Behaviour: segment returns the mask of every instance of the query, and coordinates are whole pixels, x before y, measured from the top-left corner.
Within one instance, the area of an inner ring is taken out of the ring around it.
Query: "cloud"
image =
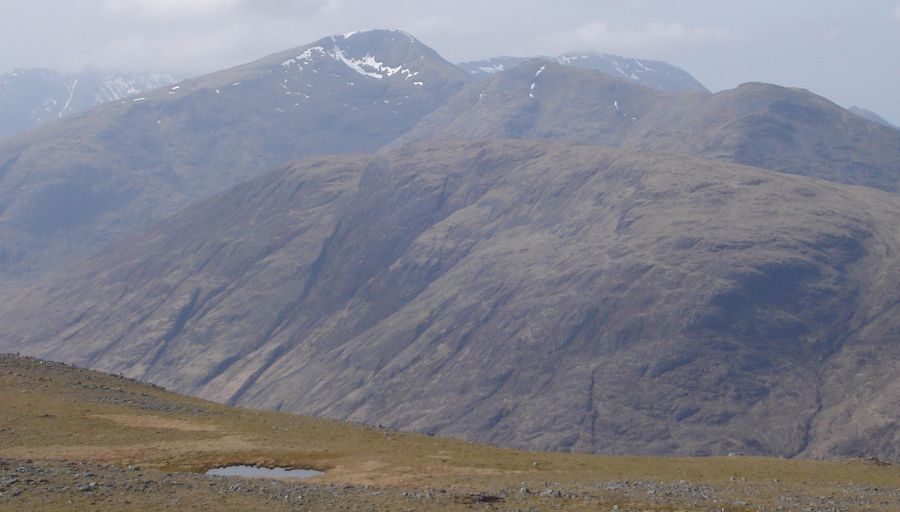
[[[893,18],[896,22],[900,23],[900,6],[897,6],[893,12]]]
[[[465,19],[444,17],[431,15],[417,16],[406,15],[392,20],[392,25],[378,28],[397,28],[405,31],[415,36],[426,44],[430,44],[436,39],[451,40],[455,43],[478,31],[478,27],[474,26],[470,21]]]
[[[339,0],[103,0],[104,11],[113,16],[144,19],[154,21],[212,18],[229,18],[235,15],[251,15],[255,17],[267,17],[286,16],[334,10],[342,4]]]
[[[55,66],[78,70],[85,66],[114,69],[139,69],[189,74],[213,71],[256,59],[268,54],[315,40],[334,23],[328,20],[339,17],[346,0],[96,0],[104,29],[103,38],[65,54],[63,63]]]
[[[461,33],[470,29],[469,24],[461,20],[431,15],[424,16],[408,16],[401,18],[398,22],[398,26],[414,35],[428,35],[436,33]]]
[[[241,0],[105,0],[103,6],[108,13],[119,16],[138,17],[163,20],[172,18],[191,17],[217,14],[233,10],[236,5],[241,4]]]
[[[153,34],[137,34],[112,41],[93,50],[73,57],[73,61],[69,67],[75,69],[87,67],[97,67],[101,69],[115,69],[138,70],[143,69],[180,72],[189,72],[198,62],[211,61],[202,67],[204,71],[227,67],[231,62],[210,57],[235,51],[235,41],[246,41],[245,37],[233,30],[223,30],[218,33],[205,33],[194,36],[179,34],[173,34],[164,38]]]
[[[627,52],[652,50],[661,48],[702,46],[734,38],[734,34],[727,28],[687,27],[680,23],[647,23],[636,27],[622,28],[613,27],[606,22],[597,20],[588,23],[569,31],[547,35],[540,38],[540,42],[551,53],[581,50],[618,51]]]

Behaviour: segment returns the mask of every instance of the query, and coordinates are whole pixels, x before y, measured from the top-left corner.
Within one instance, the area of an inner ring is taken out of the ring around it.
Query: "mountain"
[[[11,70],[0,74],[0,138],[50,122],[106,102],[118,100],[149,90],[165,86],[175,82],[174,78],[168,75],[151,73],[86,71],[79,73],[64,73],[48,69],[35,68]]]
[[[884,126],[900,130],[900,127],[893,124],[883,118],[874,112],[857,106],[851,106],[847,110],[866,119]]]
[[[204,76],[99,107],[38,129],[0,141],[0,279],[28,280],[95,251],[123,235],[140,230],[196,200],[226,188],[290,160],[316,154],[373,152],[400,135],[458,91],[468,76],[413,37],[403,32],[380,30],[330,37],[228,70]]]
[[[661,61],[635,59],[600,53],[570,53],[556,57],[540,57],[544,60],[551,60],[563,65],[573,66],[577,68],[597,70],[607,74],[662,91],[673,92],[709,92],[704,86],[686,71]],[[460,63],[459,67],[467,71],[475,80],[484,80],[500,72],[510,69],[534,58],[508,57],[497,57],[485,60]]]
[[[671,94],[654,90],[595,71],[578,69],[543,60],[534,60],[500,73],[485,82],[470,85],[389,147],[396,148],[415,140],[434,139],[534,138],[577,141],[607,147],[676,152],[891,191],[900,190],[900,133],[865,120],[808,91],[754,82],[714,94],[698,93]]]
[[[295,163],[206,200],[0,304],[0,349],[54,358],[151,381],[179,391],[234,404],[307,413],[528,448],[638,454],[745,454],[795,456],[900,456],[900,374],[896,370],[900,355],[900,202],[893,193],[682,155],[601,148],[558,141],[428,141],[374,156],[319,157]]]

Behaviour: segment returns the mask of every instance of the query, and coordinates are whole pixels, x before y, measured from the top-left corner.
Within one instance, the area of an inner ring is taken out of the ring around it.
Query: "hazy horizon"
[[[742,4],[702,1],[678,4],[656,0],[630,2],[626,8],[615,2],[564,1],[551,6],[536,1],[456,2],[450,5],[404,0],[381,1],[376,7],[356,0],[86,0],[76,4],[54,0],[11,0],[0,6],[1,26],[8,39],[0,50],[0,69],[43,67],[72,71],[91,67],[195,75],[229,67],[333,34],[375,28],[397,28],[411,33],[454,63],[503,55],[553,55],[573,51],[595,51],[665,61],[685,69],[713,91],[732,88],[744,82],[760,81],[805,88],[845,106],[855,105],[872,110],[895,124],[900,124],[900,105],[895,96],[900,87],[900,1],[876,0],[861,6],[844,2],[803,0],[787,4],[770,0]]]

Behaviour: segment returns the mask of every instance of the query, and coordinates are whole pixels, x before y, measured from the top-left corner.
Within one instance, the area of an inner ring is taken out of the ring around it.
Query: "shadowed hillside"
[[[214,400],[349,419],[529,448],[644,454],[746,454],[897,457],[898,311],[900,205],[891,193],[671,154],[629,152],[553,142],[498,141],[425,143],[379,156],[308,159],[247,183],[182,212],[140,235],[1,305],[2,347],[137,377]]]

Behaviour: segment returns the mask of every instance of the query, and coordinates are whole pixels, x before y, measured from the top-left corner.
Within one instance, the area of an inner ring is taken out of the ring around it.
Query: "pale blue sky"
[[[0,69],[40,66],[71,69],[87,66],[195,73],[211,71],[312,41],[328,34],[368,28],[399,28],[408,31],[452,61],[469,60],[502,54],[527,55],[592,50],[667,61],[685,68],[713,90],[730,88],[747,81],[762,81],[806,88],[846,106],[856,104],[873,110],[900,125],[900,0],[756,0],[752,1],[662,0],[603,1],[463,0],[436,2],[405,0],[89,0],[4,0],[0,6]]]

